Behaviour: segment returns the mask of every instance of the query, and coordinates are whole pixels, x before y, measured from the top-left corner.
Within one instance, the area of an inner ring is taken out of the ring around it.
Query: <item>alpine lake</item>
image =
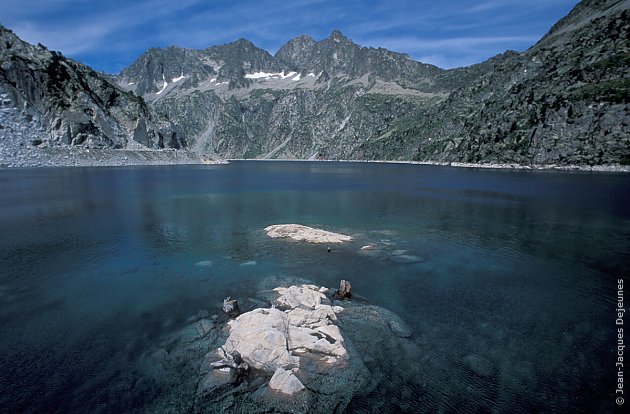
[[[366,375],[355,379],[359,385],[335,410],[349,413],[612,412],[616,406],[618,375],[618,280],[630,281],[630,175],[621,173],[604,173],[483,169],[382,163],[235,161],[227,165],[152,167],[0,169],[0,412],[115,413],[126,412],[253,412],[256,408],[226,388],[224,401],[204,402],[197,394],[199,367],[207,350],[181,351],[182,341],[200,319],[223,320],[222,299],[232,297],[245,309],[261,302],[256,292],[275,283],[301,281],[336,289],[343,278],[351,282],[354,299],[396,313],[411,333],[402,337],[341,332]],[[296,223],[353,236],[352,242],[330,245],[269,238],[264,229],[271,224]]]

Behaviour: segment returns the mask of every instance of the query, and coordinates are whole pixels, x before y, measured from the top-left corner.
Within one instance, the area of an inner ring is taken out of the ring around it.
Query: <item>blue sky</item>
[[[381,47],[409,54],[414,59],[446,68],[469,65],[480,62],[508,49],[522,51],[534,44],[555,22],[565,15],[577,4],[578,0],[486,0],[468,1],[446,0],[435,1],[415,0],[358,1],[298,0],[273,1],[265,0],[145,0],[0,0],[0,22],[31,43],[41,43],[104,72],[117,73],[150,47],[165,47],[171,45],[193,48],[201,48],[231,42],[243,36],[273,54],[285,42],[303,33],[320,40],[328,36],[333,29],[339,29],[356,43],[365,46]]]

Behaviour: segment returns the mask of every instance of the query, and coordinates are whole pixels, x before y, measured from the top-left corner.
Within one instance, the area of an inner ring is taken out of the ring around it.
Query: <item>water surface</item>
[[[147,411],[154,396],[170,393],[183,400],[189,391],[146,379],[139,363],[166,337],[183,328],[201,310],[218,313],[224,297],[248,298],[266,276],[295,276],[334,288],[342,278],[351,280],[354,292],[400,315],[412,330],[418,355],[378,356],[365,362],[375,379],[348,407],[347,412],[609,412],[614,408],[616,330],[614,325],[617,278],[626,276],[630,258],[630,181],[627,175],[603,173],[482,170],[415,165],[307,162],[234,162],[229,165],[115,168],[63,168],[0,170],[0,395],[1,412],[94,412]],[[328,253],[325,247],[268,239],[263,230],[268,224],[299,223],[352,235],[357,241]],[[409,265],[386,257],[367,257],[356,252],[368,242],[420,258]]]

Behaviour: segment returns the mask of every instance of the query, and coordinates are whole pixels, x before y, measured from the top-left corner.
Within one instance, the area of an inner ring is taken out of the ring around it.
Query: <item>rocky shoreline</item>
[[[574,171],[603,172],[630,172],[630,165],[621,165],[617,164],[603,165],[566,165],[544,164],[530,164],[524,165],[512,163],[507,164],[499,163],[473,163],[451,162],[427,161],[357,161],[360,162],[390,163],[396,163],[418,165],[427,165],[446,166],[462,168],[502,169],[525,170],[551,170]]]
[[[49,138],[39,125],[37,120],[28,116],[17,108],[13,107],[6,94],[1,94],[0,99],[0,168],[29,167],[62,167],[129,166],[152,165],[225,164],[229,161],[285,161],[318,162],[322,161],[346,163],[377,163],[445,166],[463,168],[505,169],[520,170],[550,170],[604,172],[630,172],[630,165],[611,164],[607,165],[559,165],[549,164],[541,165],[533,164],[529,165],[489,163],[472,163],[428,161],[380,160],[323,160],[301,159],[238,159],[224,160],[217,157],[204,156],[186,149],[149,149],[132,142],[137,147],[121,149],[102,148],[98,149],[73,146],[49,145]]]
[[[219,164],[227,162],[218,158],[206,157],[185,149],[149,149],[134,142],[129,143],[134,147],[123,149],[103,148],[99,149],[79,146],[68,146],[52,143],[49,136],[41,127],[37,119],[15,108],[6,94],[0,94],[0,168],[15,167],[63,167],[76,166],[83,167],[106,166],[170,165],[189,164]]]
[[[66,167],[125,166],[158,165],[225,164],[229,162],[217,157],[203,156],[187,149],[149,149],[132,142],[137,147],[122,149],[93,149],[76,146],[49,145],[49,138],[39,125],[37,119],[31,117],[14,107],[6,94],[0,94],[0,168],[29,167]],[[630,165],[611,164],[607,165],[556,165],[552,164],[538,165],[503,164],[495,163],[471,163],[428,161],[376,160],[323,160],[301,159],[232,159],[236,161],[288,161],[317,162],[322,161],[356,163],[379,163],[445,166],[463,168],[503,169],[522,170],[549,170],[603,172],[630,172]]]
[[[630,172],[630,165],[611,164],[601,165],[566,165],[544,164],[530,164],[524,165],[512,163],[508,164],[496,163],[465,163],[459,162],[425,161],[391,160],[358,160],[346,159],[342,160],[324,159],[314,160],[308,159],[237,159],[232,158],[226,161],[262,161],[267,162],[271,161],[300,162],[327,162],[352,163],[400,164],[417,165],[442,166],[464,168],[497,169],[528,170],[549,170],[572,171],[599,172]]]
[[[78,147],[54,147],[44,148],[26,147],[8,156],[0,156],[0,167],[18,168],[23,167],[73,167],[128,166],[175,165],[225,164],[226,161],[201,158],[198,154],[185,150],[113,149],[90,149]]]
[[[614,173],[630,173],[630,165],[613,164],[609,165],[529,165],[486,163],[472,163],[425,161],[371,160],[318,160],[296,159],[232,159],[226,160],[205,157],[188,150],[180,150],[166,149],[162,150],[140,149],[92,149],[80,147],[40,147],[31,145],[30,141],[10,148],[0,144],[0,168],[65,167],[131,166],[168,165],[188,165],[227,164],[231,161],[319,162],[397,164],[439,166],[465,168],[521,170],[599,172]]]

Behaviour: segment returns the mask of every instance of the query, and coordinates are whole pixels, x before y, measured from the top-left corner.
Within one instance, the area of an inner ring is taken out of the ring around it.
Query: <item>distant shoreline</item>
[[[233,159],[225,159],[229,162],[234,161],[259,161],[268,162],[272,161],[297,162],[328,162],[351,163],[371,163],[394,164],[422,165],[435,166],[447,166],[461,168],[500,169],[523,170],[547,170],[570,171],[603,172],[630,172],[630,165],[626,166],[617,164],[589,166],[585,165],[550,165],[538,164],[526,165],[506,163],[473,163],[451,162],[424,161],[386,160],[322,160],[300,159],[248,159],[237,158]]]
[[[160,150],[150,149],[97,149],[75,148],[40,148],[29,147],[21,148],[11,157],[0,157],[0,168],[72,167],[94,167],[105,166],[114,167],[137,166],[174,165],[215,165],[226,164],[232,161],[285,162],[312,162],[397,164],[439,166],[463,168],[517,170],[541,170],[630,173],[630,166],[614,164],[589,166],[585,165],[523,165],[512,163],[474,163],[427,161],[381,160],[324,160],[302,159],[246,159],[242,158],[224,159],[217,159],[207,158],[186,149],[177,150],[171,149]]]

